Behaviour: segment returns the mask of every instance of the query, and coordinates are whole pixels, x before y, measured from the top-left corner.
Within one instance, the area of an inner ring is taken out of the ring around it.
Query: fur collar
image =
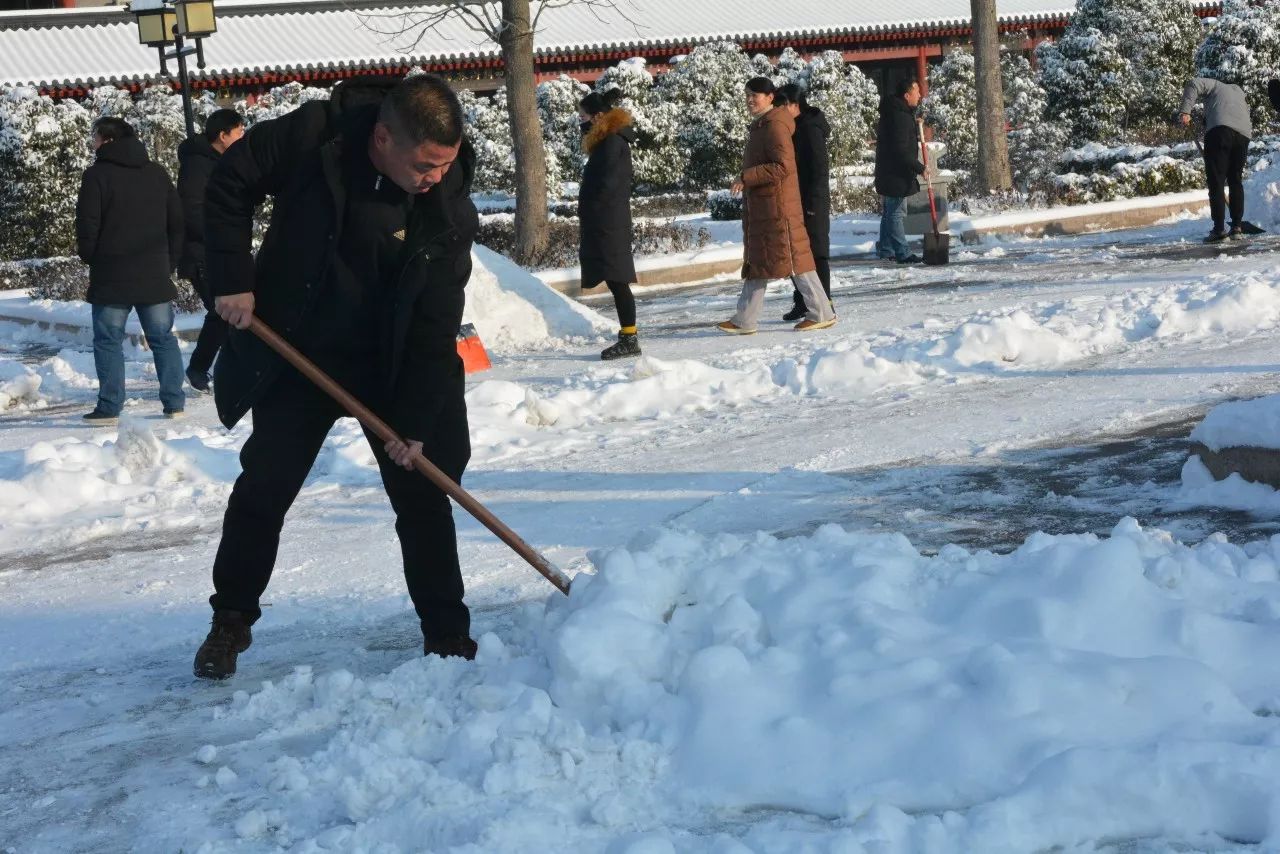
[[[632,116],[629,111],[619,108],[613,108],[596,119],[587,135],[583,139],[583,149],[588,155],[608,136],[631,126],[632,122]]]

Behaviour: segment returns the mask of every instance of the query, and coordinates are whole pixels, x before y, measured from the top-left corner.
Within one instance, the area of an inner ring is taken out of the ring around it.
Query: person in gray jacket
[[[1244,201],[1243,178],[1252,131],[1249,108],[1241,86],[1213,79],[1196,77],[1185,83],[1178,119],[1182,125],[1190,125],[1191,111],[1197,101],[1204,100],[1206,134],[1203,150],[1213,226],[1205,242],[1214,242],[1262,231],[1244,220]],[[1227,204],[1223,184],[1229,189],[1231,226],[1228,232],[1225,227]]]

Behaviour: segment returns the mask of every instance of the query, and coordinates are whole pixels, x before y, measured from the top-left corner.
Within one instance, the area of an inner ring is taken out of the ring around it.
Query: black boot
[[[792,309],[785,313],[782,318],[785,322],[794,322],[803,319],[807,313],[806,305],[803,298],[797,294],[794,299]]]
[[[424,642],[424,655],[437,655],[442,658],[449,657],[459,657],[469,661],[475,658],[478,648],[477,643],[469,637],[463,636],[454,636],[438,638],[425,637]]]
[[[209,679],[225,679],[235,674],[238,654],[248,649],[252,642],[251,626],[252,622],[245,614],[237,611],[220,610],[214,612],[211,630],[196,654],[194,666],[195,677]]]
[[[1225,229],[1218,227],[1214,227],[1209,234],[1204,240],[1205,243],[1216,243],[1227,239],[1228,235]]]
[[[618,337],[618,342],[603,350],[601,354],[601,360],[611,360],[642,355],[637,333],[620,333]]]

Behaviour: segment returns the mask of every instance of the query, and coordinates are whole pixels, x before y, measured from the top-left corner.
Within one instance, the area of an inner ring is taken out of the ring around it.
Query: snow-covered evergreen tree
[[[921,104],[921,115],[925,122],[933,131],[936,139],[946,144],[946,151],[939,164],[945,168],[969,171],[973,170],[977,156],[977,115],[975,61],[971,52],[955,47],[941,63],[930,68],[928,76],[929,93]]]
[[[693,188],[726,187],[739,172],[749,118],[743,98],[745,82],[757,73],[756,67],[736,43],[729,42],[702,45],[679,61],[672,70],[657,79],[655,97],[674,106],[678,113],[680,125],[676,135],[677,143],[685,155],[686,167],[683,183]]]
[[[298,82],[291,82],[281,86],[273,88],[250,105],[245,105],[242,110],[250,127],[259,122],[276,118],[292,111],[308,101],[330,99],[331,89],[305,86]]]
[[[1047,98],[1045,91],[1037,81],[1035,72],[1024,55],[1019,50],[1004,50],[1001,57],[1002,83],[1008,127],[1008,147],[1011,167],[1016,185],[1026,192],[1042,185],[1053,172],[1057,159],[1066,146],[1066,128],[1054,117],[1046,114]]]
[[[874,83],[864,76],[856,66],[846,63],[839,52],[827,51],[806,62],[792,80],[803,88],[810,103],[823,110],[832,128],[829,146],[831,165],[838,168],[859,162],[868,143],[874,136],[878,113],[879,93]]]
[[[554,198],[561,195],[561,182],[580,180],[583,159],[578,114],[578,103],[591,89],[564,74],[557,79],[541,83],[536,90],[537,107],[547,154],[549,192]]]
[[[1037,49],[1041,83],[1046,93],[1048,115],[1059,117],[1067,129],[1070,143],[1076,145],[1092,142],[1112,143],[1122,136],[1128,105],[1137,87],[1131,64],[1120,52],[1118,39],[1093,28],[1069,28],[1060,40],[1054,43],[1042,43]]]
[[[1254,126],[1263,127],[1269,123],[1273,114],[1266,92],[1267,80],[1280,78],[1280,2],[1272,1],[1252,3],[1247,0],[1224,0],[1222,14],[1213,25],[1194,58],[1199,75],[1241,85],[1249,98]]]
[[[515,166],[510,123],[506,106],[506,90],[502,87],[492,98],[478,97],[467,89],[459,93],[463,109],[466,133],[475,150],[477,159],[473,188],[481,192],[515,193]]]
[[[82,174],[93,158],[89,146],[92,118],[89,112],[73,100],[56,101],[29,88],[0,89],[0,260],[39,258],[75,254],[74,222],[75,206]]]
[[[132,103],[130,111],[123,117],[132,125],[145,146],[151,159],[166,168],[172,180],[176,181],[178,168],[177,148],[186,137],[185,123],[181,96],[165,85],[147,87]]]
[[[614,89],[622,91],[618,106],[631,112],[637,140],[632,149],[633,171],[636,183],[654,189],[670,189],[680,184],[687,163],[675,141],[681,123],[677,106],[657,98],[652,75],[648,72],[644,59],[637,57],[625,60],[606,70],[597,81],[595,90],[602,93]]]
[[[1201,39],[1201,25],[1190,4],[1183,0],[1080,0],[1068,32],[1086,32],[1091,28],[1116,39],[1120,54],[1129,62],[1137,87],[1130,97],[1126,120],[1127,127],[1164,122],[1175,108],[1184,82],[1193,72],[1195,50]]]

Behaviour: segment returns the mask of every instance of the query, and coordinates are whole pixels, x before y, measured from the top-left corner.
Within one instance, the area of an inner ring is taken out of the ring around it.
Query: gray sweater
[[[1192,78],[1184,87],[1180,112],[1189,114],[1196,101],[1203,99],[1206,107],[1206,130],[1219,126],[1227,126],[1237,131],[1247,138],[1253,137],[1249,108],[1242,87],[1206,78]]]

